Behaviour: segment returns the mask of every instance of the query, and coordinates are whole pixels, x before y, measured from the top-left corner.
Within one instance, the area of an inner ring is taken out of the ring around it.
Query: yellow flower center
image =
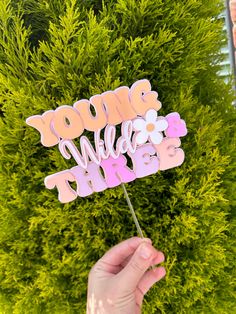
[[[152,123],[150,123],[146,125],[146,129],[148,132],[152,132],[155,128],[155,125]]]

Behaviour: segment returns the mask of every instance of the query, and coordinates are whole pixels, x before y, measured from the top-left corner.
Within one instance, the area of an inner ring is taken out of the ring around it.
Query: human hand
[[[144,295],[151,287],[155,283],[165,276],[165,271],[164,267],[159,267],[149,270],[148,269],[151,265],[155,265],[164,261],[164,257],[163,253],[155,249],[151,244],[151,240],[147,238],[143,239],[138,237],[133,237],[118,244],[105,253],[92,268],[89,274],[87,298],[87,314],[140,314]]]

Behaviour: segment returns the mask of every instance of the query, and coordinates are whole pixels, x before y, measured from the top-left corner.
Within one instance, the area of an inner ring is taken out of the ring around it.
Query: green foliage
[[[124,85],[131,86],[136,80],[145,78],[150,79],[153,89],[159,91],[159,97],[163,104],[161,115],[177,110],[186,121],[189,133],[181,142],[187,156],[185,163],[180,167],[137,180],[127,186],[141,225],[146,235],[152,239],[154,245],[166,254],[167,277],[152,288],[144,300],[143,313],[208,313],[227,314],[235,312],[235,228],[235,167],[235,111],[231,104],[233,99],[229,87],[218,76],[219,45],[223,41],[221,21],[216,18],[222,9],[221,0],[109,0],[103,1],[50,0],[46,1],[26,0],[2,0],[0,7],[0,99],[1,108],[0,129],[1,168],[0,235],[1,246],[0,251],[0,313],[85,313],[87,278],[90,268],[107,249],[119,242],[136,234],[136,230],[120,187],[93,194],[86,198],[78,198],[70,204],[62,205],[57,200],[57,192],[46,189],[43,182],[45,176],[68,168],[68,163],[62,157],[57,148],[45,148],[40,144],[39,134],[25,123],[25,118],[65,104],[70,105],[77,100]]]

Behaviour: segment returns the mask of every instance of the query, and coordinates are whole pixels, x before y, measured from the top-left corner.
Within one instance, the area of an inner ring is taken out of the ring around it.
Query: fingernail
[[[153,269],[154,273],[159,275],[161,277],[159,278],[163,278],[166,274],[166,271],[164,267],[161,266]]]
[[[165,257],[163,253],[160,251],[158,253],[160,257],[160,263],[164,262],[165,261]]]
[[[147,246],[144,244],[143,243],[140,247],[139,251],[139,255],[144,259],[148,259],[150,258],[152,254],[152,250]]]

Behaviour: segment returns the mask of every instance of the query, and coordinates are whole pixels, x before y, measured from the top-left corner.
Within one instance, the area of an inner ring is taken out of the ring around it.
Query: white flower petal
[[[155,130],[158,131],[163,131],[167,129],[168,125],[168,123],[166,119],[165,118],[161,118],[157,120],[155,124]]]
[[[157,111],[153,109],[151,109],[147,111],[145,115],[145,119],[147,123],[152,123],[156,122],[157,116]]]
[[[147,141],[148,137],[148,132],[144,131],[142,131],[137,134],[135,140],[136,138],[136,143],[139,144],[143,144]]]
[[[150,133],[150,138],[152,142],[152,143],[156,144],[160,144],[162,141],[163,137],[162,133],[156,131],[152,131],[154,132]]]
[[[140,131],[144,129],[145,129],[145,124],[146,126],[145,120],[141,118],[137,118],[139,119],[135,119],[133,122],[133,126],[134,130]]]

